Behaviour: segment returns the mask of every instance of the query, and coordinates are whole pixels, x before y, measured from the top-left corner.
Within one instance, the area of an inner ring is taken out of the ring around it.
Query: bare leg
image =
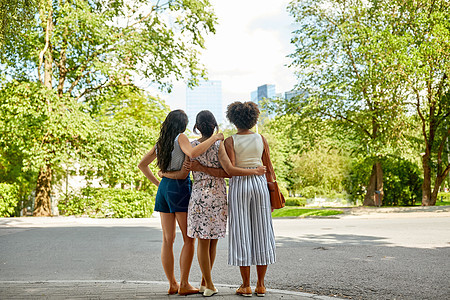
[[[242,287],[250,287],[250,266],[240,266],[240,271],[242,279],[243,282]]]
[[[258,265],[256,266],[257,272],[257,276],[258,278],[256,287],[265,287],[264,280],[267,269],[267,265]]]
[[[176,221],[174,213],[160,213],[162,230],[163,230],[163,238],[161,250],[161,259],[164,271],[169,282],[170,286],[169,292],[178,290],[179,286],[175,277],[174,272],[174,265],[173,244],[175,240],[176,232]]]
[[[212,270],[215,260],[216,256],[216,252],[218,241],[218,239],[212,239],[210,243],[210,254],[211,264],[211,268]]]
[[[199,239],[197,253],[199,265],[201,269],[202,273],[202,277],[205,281],[205,284],[208,289],[215,290],[214,283],[213,285],[211,274],[211,269],[210,248],[210,244],[211,240],[209,239]]]
[[[211,270],[211,272],[215,261],[216,256],[216,252],[218,241],[218,239],[212,239],[210,240],[209,253]],[[204,278],[202,275],[202,279],[201,284],[202,286],[206,286],[206,283]]]
[[[176,212],[175,216],[183,236],[184,245],[183,245],[180,256],[180,273],[181,271],[180,280],[180,290],[187,291],[197,290],[189,284],[189,274],[193,259],[194,255],[195,247],[195,239],[191,238],[187,235],[187,212]]]

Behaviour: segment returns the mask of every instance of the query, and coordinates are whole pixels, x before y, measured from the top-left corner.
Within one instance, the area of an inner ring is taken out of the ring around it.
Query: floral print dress
[[[193,171],[194,182],[192,187],[192,191],[188,209],[188,236],[192,238],[211,239],[217,239],[225,237],[227,222],[227,213],[228,209],[227,205],[226,186],[224,178],[216,177],[197,171]],[[219,168],[221,167],[218,154],[220,143],[222,141],[216,141],[206,152],[195,158],[201,164],[206,167]],[[190,143],[195,146],[201,143],[197,140]]]

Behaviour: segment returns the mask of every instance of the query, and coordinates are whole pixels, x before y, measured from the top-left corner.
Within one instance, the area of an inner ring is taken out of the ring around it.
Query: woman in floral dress
[[[266,172],[264,166],[254,169],[246,169],[233,166],[226,153],[223,143],[217,141],[202,154],[194,158],[191,167],[193,174],[194,181],[188,208],[188,236],[192,238],[198,238],[197,256],[202,273],[202,279],[200,290],[204,296],[211,296],[218,292],[211,279],[211,271],[215,258],[218,239],[225,237],[227,222],[227,204],[226,185],[223,177],[253,175],[262,175]],[[192,146],[198,145],[213,135],[214,131],[218,126],[214,116],[210,111],[201,111],[197,116],[194,131],[199,130],[201,134],[201,138],[192,142]]]

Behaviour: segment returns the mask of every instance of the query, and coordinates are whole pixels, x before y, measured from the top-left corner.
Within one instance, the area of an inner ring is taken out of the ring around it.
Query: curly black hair
[[[245,102],[241,102],[237,101],[228,105],[227,109],[227,113],[226,115],[230,122],[235,125],[239,129],[250,129],[256,125],[260,112],[257,104],[251,101]]]
[[[170,164],[171,159],[171,155],[174,148],[174,142],[177,135],[185,131],[188,123],[188,118],[186,114],[183,110],[174,110],[169,113],[166,117],[165,121],[162,123],[159,138],[157,142],[157,164],[162,172],[166,172]]]
[[[196,123],[193,129],[193,132],[197,134],[196,128],[197,129],[198,129],[202,135],[202,136],[207,138],[211,137],[214,132],[215,129],[219,130],[218,129],[218,125],[216,120],[213,114],[208,110],[203,110],[198,113],[196,117]]]

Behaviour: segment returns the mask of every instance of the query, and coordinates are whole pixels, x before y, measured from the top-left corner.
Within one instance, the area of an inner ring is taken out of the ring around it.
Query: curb
[[[167,291],[168,283],[161,281],[138,281],[116,280],[47,280],[43,281],[0,281],[0,298],[5,299],[112,299],[162,299],[179,298],[179,295],[167,295]],[[274,289],[267,289],[267,293],[265,299],[317,299],[324,300],[341,299],[336,297],[323,296],[301,292],[289,291]],[[238,287],[236,285],[220,284],[215,284],[220,292],[213,298],[220,299],[242,299],[242,297],[234,294],[234,290]],[[190,295],[189,298],[204,297],[200,294]]]

